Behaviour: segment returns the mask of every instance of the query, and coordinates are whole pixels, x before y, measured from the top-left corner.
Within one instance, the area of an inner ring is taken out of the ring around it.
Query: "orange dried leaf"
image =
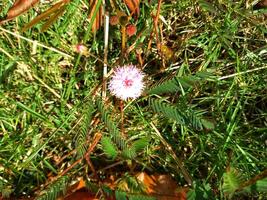
[[[63,14],[65,10],[66,6],[64,6],[60,8],[57,12],[52,15],[54,16],[51,16],[48,20],[43,26],[41,30],[41,32],[43,32],[47,30],[62,14],[63,16]]]
[[[22,30],[23,32],[29,29],[36,24],[42,20],[46,19],[55,13],[57,13],[61,8],[61,7],[67,3],[69,2],[67,1],[61,1],[57,3],[48,9],[47,10],[36,17],[22,28]]]
[[[9,10],[7,14],[7,18],[10,19],[15,17],[30,9],[32,7],[37,3],[40,1],[38,0],[17,0],[14,4]]]
[[[85,188],[86,185],[84,180],[82,179],[81,179],[76,186],[75,190],[79,190],[80,189]]]
[[[147,174],[143,172],[138,174],[137,175],[137,179],[144,184],[144,185],[146,189],[146,193],[154,196],[159,200],[186,200],[186,198],[187,188],[183,188],[178,186],[171,176],[167,175],[147,175]]]
[[[1,23],[8,21],[20,15],[28,10],[32,7],[37,3],[40,1],[38,0],[16,0],[12,7],[9,10],[7,14],[7,16],[5,20],[1,21]]]
[[[137,14],[135,15],[139,16],[140,12],[139,6],[140,2],[139,0],[124,0],[124,2],[130,10],[132,14]]]
[[[267,7],[267,0],[263,0],[259,2],[258,2],[255,7],[256,9],[265,8]]]
[[[84,190],[79,190],[64,198],[64,200],[98,200],[98,198],[96,198],[94,194],[90,194],[88,191]]]
[[[103,11],[102,11],[103,9],[102,4],[100,7],[98,11],[97,12],[95,19],[93,19],[93,16],[95,11],[97,7],[97,0],[90,0],[90,7],[91,7],[89,16],[88,17],[89,20],[94,20],[93,23],[92,28],[92,32],[94,33],[102,26],[103,20]]]

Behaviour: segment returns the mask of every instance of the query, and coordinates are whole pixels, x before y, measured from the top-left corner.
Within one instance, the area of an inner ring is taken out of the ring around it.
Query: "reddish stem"
[[[125,135],[124,128],[124,104],[123,100],[120,100],[120,105],[121,119],[121,133],[123,137]]]

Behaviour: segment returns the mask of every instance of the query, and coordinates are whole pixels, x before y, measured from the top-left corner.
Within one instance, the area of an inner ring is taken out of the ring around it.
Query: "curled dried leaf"
[[[103,22],[103,10],[102,12],[103,8],[101,4],[99,8],[97,11],[95,18],[94,17],[95,10],[97,9],[97,5],[98,1],[94,0],[90,0],[90,7],[91,7],[89,16],[88,17],[89,20],[93,20],[92,31],[94,33],[102,26]]]
[[[43,29],[43,31],[48,28],[50,24],[59,17],[59,15],[63,13],[65,8],[64,6],[68,3],[70,2],[65,0],[64,0],[62,1],[61,1],[52,6],[48,9],[36,17],[31,21],[23,27],[22,32],[23,32],[29,29],[42,20],[49,18],[48,23],[45,24],[42,29]]]
[[[143,183],[146,189],[146,193],[151,195],[155,197],[159,200],[167,200],[165,199],[172,200],[186,200],[186,195],[188,188],[178,186],[177,184],[170,175],[165,175],[159,174],[149,175],[145,172],[141,172],[141,173],[136,174],[137,179],[142,183]]]
[[[140,2],[139,0],[124,0],[124,2],[130,10],[132,14],[137,14],[135,15],[139,16],[140,12],[139,6]]]
[[[263,7],[267,7],[267,0],[263,0],[258,3]]]
[[[27,11],[37,3],[40,1],[38,0],[16,0],[12,7],[9,10],[7,14],[7,18],[4,20],[6,21],[10,20],[18,16]]]
[[[254,9],[258,9],[265,8],[267,7],[267,0],[263,0],[259,2],[254,6]]]

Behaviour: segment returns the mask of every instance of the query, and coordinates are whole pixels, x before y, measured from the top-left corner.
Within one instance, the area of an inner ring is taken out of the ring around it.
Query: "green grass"
[[[96,171],[120,162],[122,180],[127,181],[134,171],[145,171],[149,173],[171,174],[179,185],[194,184],[187,199],[227,199],[231,197],[238,199],[246,198],[261,199],[266,195],[266,187],[247,193],[237,191],[241,173],[243,182],[248,181],[265,170],[267,165],[266,143],[267,139],[267,69],[266,16],[252,9],[252,1],[191,1],[187,0],[175,1],[162,1],[158,27],[159,39],[169,53],[160,53],[157,49],[156,37],[151,35],[154,20],[150,13],[156,14],[158,1],[145,1],[140,4],[140,16],[136,19],[131,17],[130,22],[137,25],[137,34],[126,41],[128,47],[136,42],[132,51],[121,60],[121,36],[119,26],[110,26],[108,54],[108,67],[109,71],[119,63],[139,65],[146,74],[146,92],[137,100],[124,102],[124,118],[123,123],[125,135],[116,135],[121,129],[122,119],[118,101],[108,93],[102,109],[96,108],[100,103],[103,63],[99,61],[104,59],[104,32],[103,27],[94,35],[91,31],[92,21],[87,21],[89,3],[76,0],[67,5],[65,13],[46,32],[40,32],[43,21],[22,34],[22,27],[42,11],[46,10],[51,4],[43,3],[11,21],[0,26],[0,192],[6,197],[39,196],[39,199],[51,199],[60,194],[70,181],[82,176],[87,182],[92,175],[91,170],[86,161],[82,161],[74,168],[67,172],[66,177],[60,173],[83,156],[96,133],[101,133],[105,140],[98,143],[90,157]],[[90,54],[86,56],[77,54],[73,47],[80,43],[86,45]],[[1,3],[1,18],[5,15],[12,4],[6,0]],[[101,176],[118,175],[120,171],[115,167],[110,170],[103,171]],[[129,14],[130,12],[122,2],[116,1],[120,10]],[[142,52],[143,67],[137,59],[137,52]],[[140,148],[136,153],[133,147],[140,138]],[[58,182],[51,182],[50,177],[59,177]],[[106,7],[113,15],[109,0]],[[41,194],[52,187],[48,196]],[[64,155],[68,155],[63,162],[57,163]],[[147,48],[152,37],[152,49]],[[140,191],[134,186],[131,191]],[[107,144],[113,141],[112,148]],[[109,191],[103,185],[102,190]],[[68,154],[75,149],[74,154]],[[140,37],[136,36],[142,31]]]

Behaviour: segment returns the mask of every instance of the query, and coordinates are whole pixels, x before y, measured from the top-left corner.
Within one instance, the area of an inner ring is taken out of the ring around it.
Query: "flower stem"
[[[125,136],[124,125],[124,104],[123,100],[120,100],[120,105],[121,119],[121,135],[124,136]]]
[[[123,25],[121,28],[121,37],[122,35],[121,49],[122,53],[121,51],[121,62],[122,62],[124,57],[125,55],[125,51],[126,47],[125,49],[126,45],[126,26]],[[122,64],[124,63],[120,63]]]

